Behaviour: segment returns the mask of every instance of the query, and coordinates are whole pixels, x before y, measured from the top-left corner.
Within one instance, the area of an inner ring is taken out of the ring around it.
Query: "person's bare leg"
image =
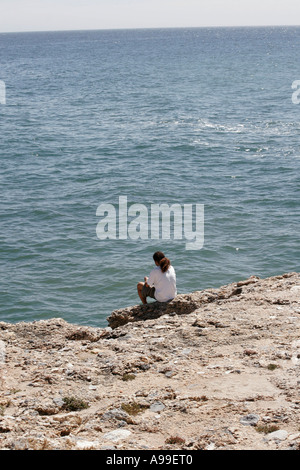
[[[143,282],[139,282],[137,285],[137,288],[138,294],[143,304],[147,304],[147,300],[146,299],[142,294],[142,289],[144,285],[144,283]]]

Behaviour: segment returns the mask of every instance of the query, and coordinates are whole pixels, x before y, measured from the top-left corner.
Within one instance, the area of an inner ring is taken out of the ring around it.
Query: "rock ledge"
[[[114,311],[109,317],[107,329],[70,324],[60,318],[12,324],[0,322],[0,448],[11,450],[40,449],[84,450],[88,449],[143,450],[151,449],[226,450],[300,449],[299,413],[300,409],[299,389],[300,347],[299,329],[300,313],[300,273],[288,273],[264,279],[253,276],[248,279],[219,288],[179,295],[173,301],[163,304],[138,305]]]

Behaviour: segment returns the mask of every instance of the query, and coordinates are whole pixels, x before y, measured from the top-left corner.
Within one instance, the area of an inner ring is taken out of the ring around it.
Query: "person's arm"
[[[150,287],[154,286],[155,282],[156,269],[155,271],[155,269],[151,271],[149,275],[149,278],[144,278],[148,280],[146,280],[146,284]]]

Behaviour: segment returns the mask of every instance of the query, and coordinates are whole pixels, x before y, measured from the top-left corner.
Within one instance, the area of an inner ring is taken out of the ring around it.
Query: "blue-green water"
[[[107,326],[106,317],[115,309],[138,303],[136,284],[153,268],[152,253],[158,249],[165,251],[176,270],[179,293],[223,285],[255,274],[263,277],[299,270],[300,106],[292,102],[292,82],[300,78],[300,28],[223,28],[97,31],[0,34],[0,78],[6,85],[6,104],[0,104],[1,201],[0,206],[1,300],[0,320],[11,322],[61,317],[68,321],[96,326]],[[128,204],[205,204],[205,240],[202,250],[187,251],[184,240],[99,240],[96,235],[97,207],[102,203],[118,204],[119,196],[127,196]]]

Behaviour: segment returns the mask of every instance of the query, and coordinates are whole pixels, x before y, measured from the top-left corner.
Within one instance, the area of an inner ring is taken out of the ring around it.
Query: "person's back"
[[[159,265],[152,270],[149,276],[147,283],[150,287],[155,287],[155,299],[161,302],[165,302],[172,299],[177,295],[176,284],[176,276],[174,268],[170,265],[168,269],[164,273]]]

